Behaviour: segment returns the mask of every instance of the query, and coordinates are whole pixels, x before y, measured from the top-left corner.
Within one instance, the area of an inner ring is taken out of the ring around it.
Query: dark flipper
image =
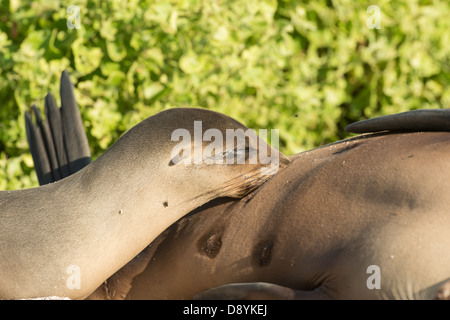
[[[66,149],[70,172],[72,174],[78,171],[91,162],[90,152],[87,137],[85,133],[79,109],[74,96],[73,86],[71,82],[67,71],[63,71],[61,78],[60,90],[61,102],[61,112],[64,134],[64,142]]]
[[[57,107],[56,102],[52,94],[48,93],[45,98],[45,112],[47,121],[50,129],[54,144],[56,157],[59,165],[59,169],[61,177],[66,177],[70,175],[69,166],[65,148],[61,115],[61,110]]]
[[[51,180],[56,181],[61,179],[61,174],[60,174],[58,161],[55,152],[55,148],[53,140],[48,122],[43,120],[39,109],[34,105],[32,106],[36,121],[39,128],[45,148],[51,171]]]
[[[227,284],[204,291],[194,296],[194,300],[329,300],[331,298],[321,286],[311,291],[295,290],[291,288],[270,283],[260,282],[255,282],[253,283],[237,283]]]
[[[390,115],[382,116],[371,119],[359,121],[349,125],[344,129],[348,132],[357,133],[366,133],[384,131],[450,131],[450,109],[421,109]]]
[[[86,134],[84,130],[79,110],[74,97],[73,87],[68,74],[65,70],[61,77],[61,82],[60,86],[62,107],[58,108],[54,98],[49,92],[45,99],[45,108],[46,120],[42,119],[41,113],[37,107],[33,105],[32,109],[36,119],[36,124],[34,124],[30,113],[25,112],[25,120],[28,143],[30,148],[39,182],[40,185],[57,181],[70,175],[78,171],[91,162],[91,158]]]
[[[39,127],[33,123],[32,116],[27,110],[25,113],[25,123],[27,138],[30,149],[31,154],[33,158],[35,169],[38,179],[40,185],[48,184],[53,181],[51,174],[51,170],[50,165],[44,143],[42,135]]]

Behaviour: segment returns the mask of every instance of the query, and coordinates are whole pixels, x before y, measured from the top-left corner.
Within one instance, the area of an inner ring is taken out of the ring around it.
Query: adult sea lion
[[[157,237],[160,233],[183,215],[214,198],[222,196],[241,197],[271,177],[266,165],[257,159],[261,150],[273,154],[277,152],[255,136],[251,136],[245,148],[228,150],[224,142],[224,153],[215,156],[245,156],[248,162],[238,165],[174,162],[172,151],[178,143],[172,140],[172,132],[181,128],[190,132],[194,131],[194,121],[202,121],[202,134],[211,128],[225,134],[226,129],[247,129],[242,124],[222,114],[204,109],[177,108],[164,111],[145,120],[131,129],[100,157],[74,174],[57,182],[31,189],[0,192],[0,299],[12,299],[56,296],[74,299],[86,297],[111,275],[133,258]],[[290,161],[280,153],[279,158],[280,169]],[[201,140],[200,149],[205,150],[210,144]],[[193,140],[189,147],[195,150],[197,141]],[[258,153],[250,152],[258,147]]]

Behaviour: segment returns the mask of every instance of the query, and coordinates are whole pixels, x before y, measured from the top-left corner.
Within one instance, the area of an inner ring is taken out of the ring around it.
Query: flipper
[[[255,282],[253,283],[236,283],[224,285],[204,291],[196,295],[193,299],[200,300],[316,300],[331,299],[331,297],[326,294],[321,287],[310,291],[296,290],[286,287],[270,283],[262,282]]]
[[[344,129],[348,132],[357,133],[365,133],[385,131],[450,131],[450,109],[419,109],[396,114],[377,117],[376,118],[359,121],[349,125]]]
[[[87,137],[83,125],[79,109],[75,99],[73,87],[68,72],[64,70],[62,73],[60,85],[61,107],[61,113],[64,141],[71,174],[75,173],[91,162],[90,152]]]
[[[46,118],[50,129],[54,144],[56,157],[57,157],[61,177],[66,177],[70,175],[69,167],[64,140],[63,125],[61,117],[61,110],[57,107],[56,102],[52,94],[48,93],[45,98],[45,108]]]
[[[60,84],[61,108],[57,107],[54,97],[49,93],[45,98],[45,108],[46,120],[43,119],[39,110],[34,104],[32,107],[33,113],[36,119],[36,125],[32,119],[32,115],[28,112],[25,113],[25,121],[27,138],[40,185],[57,181],[66,177],[78,171],[91,162],[91,157],[87,137],[83,125],[79,109],[74,97],[73,86],[71,82],[67,71],[63,71]]]
[[[35,169],[38,179],[40,185],[48,184],[54,180],[51,176],[51,169],[40,128],[33,123],[32,116],[27,110],[25,113],[25,126],[26,130],[27,138],[31,154],[33,158]]]

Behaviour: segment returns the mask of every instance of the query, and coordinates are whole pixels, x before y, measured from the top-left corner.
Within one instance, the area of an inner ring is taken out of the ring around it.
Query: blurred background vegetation
[[[59,77],[65,68],[71,73],[94,160],[125,131],[141,120],[166,108],[179,107],[202,107],[225,113],[254,129],[279,129],[281,151],[288,155],[316,147],[348,136],[343,129],[345,125],[356,120],[420,108],[448,108],[450,104],[450,6],[448,0],[351,1],[341,0],[304,1],[272,0],[194,0],[102,1],[98,0],[44,1],[0,0],[0,189],[20,189],[38,185],[27,143],[24,125],[24,113],[34,102],[42,111],[45,94],[50,91],[59,99]],[[366,23],[374,15],[366,10],[371,4],[380,7],[380,29],[370,29]],[[80,8],[80,29],[68,27],[67,20],[76,23],[72,13],[66,11],[71,4]]]

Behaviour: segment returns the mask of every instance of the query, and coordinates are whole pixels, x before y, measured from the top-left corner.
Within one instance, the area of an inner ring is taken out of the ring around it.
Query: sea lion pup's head
[[[119,166],[138,166],[141,178],[148,177],[140,182],[150,181],[158,186],[151,195],[159,194],[160,200],[164,206],[171,206],[198,198],[201,203],[217,197],[241,197],[268,180],[271,176],[290,162],[288,158],[258,137],[254,130],[250,130],[239,122],[223,114],[209,110],[197,108],[176,108],[163,111],[146,119],[128,131],[105,154],[113,152]]]

